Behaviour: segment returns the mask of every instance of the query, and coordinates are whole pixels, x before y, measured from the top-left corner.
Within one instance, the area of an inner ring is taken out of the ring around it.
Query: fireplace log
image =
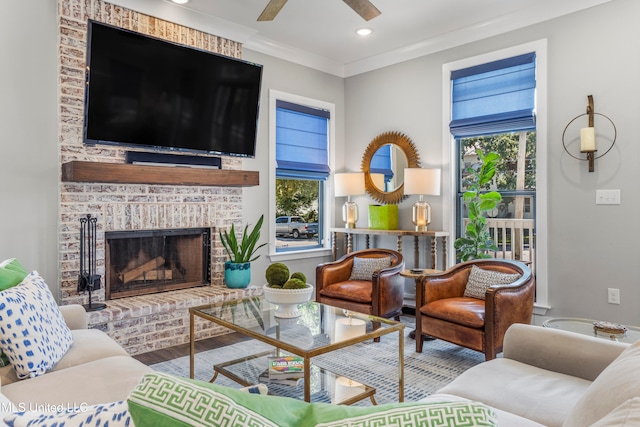
[[[168,280],[172,280],[173,276],[171,269],[161,269],[159,270],[154,270],[145,272],[140,276],[137,277],[137,279],[147,281]]]
[[[118,278],[124,283],[127,283],[140,277],[145,273],[156,270],[159,267],[165,263],[165,259],[161,255],[152,260],[145,263],[139,266],[124,272],[118,274]]]

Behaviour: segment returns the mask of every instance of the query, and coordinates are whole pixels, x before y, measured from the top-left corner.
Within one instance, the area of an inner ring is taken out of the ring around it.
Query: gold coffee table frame
[[[312,358],[392,333],[398,333],[398,402],[404,401],[404,323],[354,312],[347,312],[340,308],[314,302],[310,302],[300,305],[301,317],[294,319],[279,319],[274,316],[275,306],[269,303],[261,297],[254,297],[235,301],[216,303],[190,308],[190,378],[194,378],[195,344],[195,317],[201,318],[262,342],[288,354],[299,356],[304,359],[304,401],[311,402],[311,386],[310,375]],[[341,341],[332,340],[335,333],[335,321],[347,316],[365,321],[366,332]],[[307,331],[312,334],[298,334],[289,332],[298,330]],[[214,371],[222,373],[225,366],[220,366]],[[372,393],[366,393],[362,398],[375,393],[374,388]],[[249,358],[256,355],[247,355],[243,358]],[[237,362],[231,361],[225,365]]]
[[[279,350],[264,352],[223,363],[213,365],[214,374],[209,382],[213,383],[220,374],[230,379],[243,386],[250,386],[254,384],[248,381],[245,377],[235,374],[230,368],[254,359],[266,358],[273,355]],[[358,386],[350,387],[351,391],[347,397],[335,402],[336,404],[345,405],[350,405],[368,397],[373,405],[377,405],[375,398],[376,389],[365,384],[354,382]],[[322,375],[332,375],[338,377],[337,375],[322,368],[316,367]],[[270,391],[274,390],[271,387]],[[343,378],[348,378],[340,376]]]

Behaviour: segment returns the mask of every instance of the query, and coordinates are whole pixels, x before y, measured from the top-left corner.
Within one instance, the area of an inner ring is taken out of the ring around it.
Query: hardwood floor
[[[188,343],[164,349],[154,351],[133,356],[136,359],[147,365],[158,363],[189,355],[189,351],[190,345]],[[250,339],[249,337],[236,333],[232,333],[197,341],[195,344],[195,352],[197,353],[233,344]]]

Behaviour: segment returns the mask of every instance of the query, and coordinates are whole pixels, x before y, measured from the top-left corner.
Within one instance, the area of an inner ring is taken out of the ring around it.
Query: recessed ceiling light
[[[189,0],[170,0],[173,2],[177,4],[184,4],[189,2]]]
[[[372,32],[373,31],[369,28],[361,28],[356,30],[356,34],[363,37],[369,36]]]

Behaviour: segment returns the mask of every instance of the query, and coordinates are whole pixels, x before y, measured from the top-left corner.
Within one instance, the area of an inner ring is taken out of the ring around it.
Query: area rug
[[[370,386],[376,389],[375,399],[378,404],[398,402],[398,338],[396,333],[382,336],[380,342],[369,341],[311,359],[313,364]],[[404,401],[416,401],[434,393],[469,368],[484,361],[484,354],[439,340],[424,341],[422,354],[415,351],[415,341],[407,336],[414,328],[414,324],[408,323],[405,329],[405,374]],[[213,365],[271,349],[268,345],[252,340],[197,353],[195,357],[195,379],[209,381],[213,375]],[[189,356],[152,365],[154,370],[185,377],[189,377]],[[239,385],[220,374],[214,383],[238,388]],[[371,405],[371,400],[365,399],[357,405]],[[256,367],[254,374],[259,375],[262,367]]]

